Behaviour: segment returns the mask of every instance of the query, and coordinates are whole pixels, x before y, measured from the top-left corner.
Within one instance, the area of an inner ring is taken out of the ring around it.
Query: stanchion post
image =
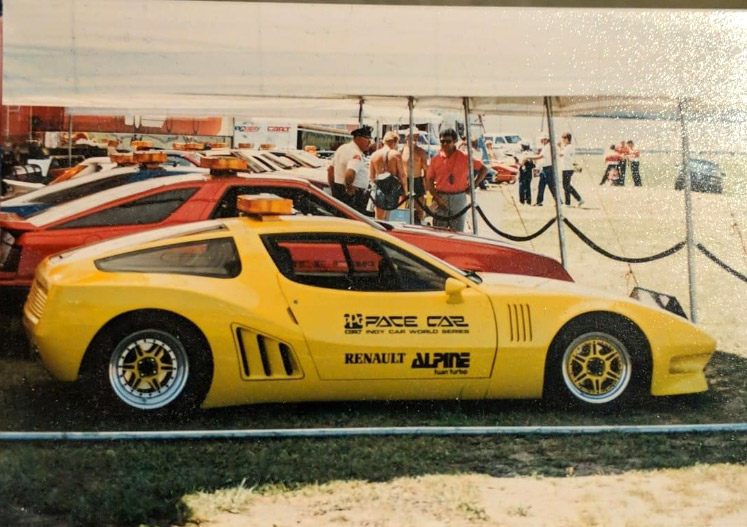
[[[409,152],[408,169],[408,195],[409,223],[414,225],[415,221],[414,200],[413,188],[414,184],[415,157],[414,144],[414,126],[413,122],[414,118],[414,97],[410,96],[408,97],[409,119],[409,125],[408,148]]]
[[[697,323],[697,309],[695,283],[694,240],[692,213],[691,174],[689,163],[689,143],[683,111],[684,101],[682,98],[678,98],[677,108],[680,125],[681,140],[682,144],[682,159],[684,174],[684,188],[686,223],[686,233],[688,272],[689,289],[690,311],[690,318],[693,323]]]
[[[68,167],[72,167],[72,153],[73,131],[73,115],[69,113],[68,117],[69,121],[68,148]]]
[[[469,174],[469,186],[471,203],[473,230],[474,235],[478,233],[477,218],[476,203],[475,199],[474,168],[472,153],[470,131],[469,112],[469,98],[464,96],[463,100],[465,116],[465,128],[467,147]]]
[[[567,259],[565,243],[563,216],[561,206],[561,200],[562,178],[558,178],[559,168],[552,109],[552,100],[550,96],[544,97],[547,116],[553,173],[555,193],[556,215],[560,248],[561,264],[564,268],[567,268]]]

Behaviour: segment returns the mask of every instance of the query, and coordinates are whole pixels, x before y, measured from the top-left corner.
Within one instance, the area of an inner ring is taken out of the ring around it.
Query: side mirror
[[[462,291],[466,289],[467,285],[460,281],[453,278],[447,278],[445,285],[445,291],[447,295],[447,303],[452,304],[462,303],[463,301]]]

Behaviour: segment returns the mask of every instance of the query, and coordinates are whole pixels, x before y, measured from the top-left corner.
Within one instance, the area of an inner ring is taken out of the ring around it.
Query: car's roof
[[[100,181],[126,174],[138,174],[141,170],[140,166],[127,166],[123,167],[116,167],[74,178],[56,184],[48,185],[17,197],[2,201],[2,206],[5,207],[37,202],[40,198],[45,197],[96,181]],[[164,173],[174,172],[178,173],[193,172],[197,172],[208,173],[208,170],[196,167],[173,166],[159,166],[157,170]]]
[[[28,222],[37,227],[47,225],[76,214],[90,210],[107,203],[153,189],[169,185],[175,185],[183,183],[208,180],[209,176],[203,173],[194,173],[176,176],[159,177],[120,186],[52,207],[41,213],[27,219]]]
[[[209,220],[153,229],[111,239],[67,251],[52,258],[52,265],[61,259],[69,260],[78,260],[104,257],[108,255],[142,248],[186,242],[196,237],[201,239],[225,236],[230,233],[234,236],[250,233],[261,235],[265,234],[320,233],[337,233],[369,235],[383,233],[362,222],[332,217],[302,216],[275,216],[262,219],[251,217],[243,217]],[[413,252],[423,252],[413,246]]]

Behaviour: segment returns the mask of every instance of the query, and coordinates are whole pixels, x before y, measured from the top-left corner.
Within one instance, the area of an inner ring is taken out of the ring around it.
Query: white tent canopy
[[[152,113],[253,114],[258,110],[257,97],[349,99],[354,106],[361,96],[374,108],[378,97],[386,107],[405,108],[404,97],[415,96],[419,108],[451,108],[462,104],[457,98],[470,95],[473,111],[484,113],[541,111],[541,96],[580,97],[575,103],[599,105],[599,97],[631,97],[640,102],[686,97],[712,108],[744,109],[747,105],[747,12],[586,9],[504,8],[245,3],[162,0],[5,0],[4,69],[4,103],[123,110]],[[302,118],[310,103],[295,102],[286,105],[288,116],[295,110]],[[493,97],[537,97],[536,102],[517,99],[497,99]],[[571,105],[560,104],[555,107],[561,113]]]

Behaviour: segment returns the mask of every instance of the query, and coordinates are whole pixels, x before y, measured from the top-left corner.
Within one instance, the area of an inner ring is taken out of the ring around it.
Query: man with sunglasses
[[[469,160],[467,154],[458,150],[456,142],[458,137],[456,131],[452,129],[445,129],[440,134],[441,150],[431,161],[426,174],[426,184],[436,206],[434,214],[444,217],[450,217],[464,210],[467,205],[467,193],[469,189]],[[454,231],[464,231],[466,214],[462,214],[455,218],[447,220],[434,218],[434,226],[447,228]],[[474,159],[473,166],[476,172],[474,184],[476,188],[487,174],[487,169],[480,160]]]

